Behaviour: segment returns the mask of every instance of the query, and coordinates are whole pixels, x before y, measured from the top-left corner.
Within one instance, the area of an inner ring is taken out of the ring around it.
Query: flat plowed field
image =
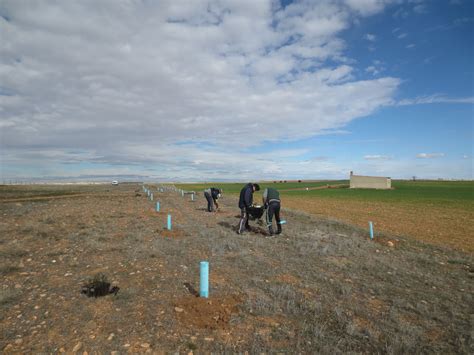
[[[469,210],[450,206],[418,204],[414,203],[396,203],[326,199],[295,197],[285,197],[283,203],[285,207],[299,210],[322,217],[334,218],[360,227],[368,230],[368,222],[373,221],[375,231],[413,238],[420,241],[441,246],[445,246],[469,252],[474,252],[474,214]]]

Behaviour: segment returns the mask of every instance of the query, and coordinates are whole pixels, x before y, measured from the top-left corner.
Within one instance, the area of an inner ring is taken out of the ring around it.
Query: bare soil
[[[8,193],[8,199],[0,197],[0,273],[2,277],[0,292],[0,350],[4,353],[96,352],[103,353],[192,352],[383,353],[472,353],[473,265],[472,253],[421,243],[408,238],[381,235],[371,242],[366,230],[323,217],[285,208],[282,213],[287,222],[280,237],[268,237],[263,222],[251,221],[252,233],[236,235],[239,214],[236,198],[223,196],[218,213],[207,213],[205,197],[198,195],[195,201],[174,191],[157,192],[157,186],[153,186],[155,201],[148,200],[140,185],[123,184],[118,186],[75,187],[73,192],[62,186],[63,195],[40,196]],[[96,298],[81,293],[82,285],[99,273],[105,275],[113,286],[119,287],[118,293]],[[202,259],[210,262],[210,298],[196,297],[199,288],[199,263]],[[166,230],[167,214],[172,216],[172,230]],[[156,200],[160,200],[161,212],[155,210]]]

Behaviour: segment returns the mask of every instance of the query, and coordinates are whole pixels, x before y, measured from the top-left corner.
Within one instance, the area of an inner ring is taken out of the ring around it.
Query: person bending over
[[[276,189],[272,188],[266,188],[263,193],[263,203],[265,207],[266,211],[266,220],[268,229],[270,235],[274,235],[274,232],[272,224],[273,216],[275,216],[277,226],[277,230],[276,234],[280,234],[282,231],[280,216],[281,201],[280,200],[279,193]]]
[[[222,189],[212,187],[205,190],[204,191],[204,195],[206,199],[208,204],[207,209],[208,212],[213,212],[214,210],[214,203],[216,207],[215,212],[219,208],[218,201],[222,194]]]
[[[248,209],[253,205],[253,193],[260,190],[260,186],[255,183],[247,183],[242,189],[240,193],[239,203],[238,205],[241,211],[241,216],[238,230],[238,234],[242,234],[246,230],[250,230],[249,222],[248,221],[249,217],[249,213]]]

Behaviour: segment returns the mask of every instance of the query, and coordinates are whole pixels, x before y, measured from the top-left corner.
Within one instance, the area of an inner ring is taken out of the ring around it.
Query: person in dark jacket
[[[222,194],[222,189],[214,188],[216,187],[212,187],[205,190],[204,191],[204,195],[208,203],[207,209],[209,213],[214,211],[214,203],[216,207],[215,212],[219,207],[217,200],[218,201]]]
[[[238,206],[241,210],[241,216],[238,230],[238,234],[242,234],[246,230],[250,230],[249,222],[248,221],[249,217],[249,213],[248,209],[253,205],[253,193],[260,190],[260,186],[255,183],[247,183],[242,189],[240,193],[239,204]]]
[[[279,193],[276,189],[272,188],[266,188],[263,193],[262,197],[264,206],[266,210],[266,220],[268,229],[270,235],[274,235],[274,232],[272,224],[273,216],[275,216],[277,226],[277,230],[276,234],[280,234],[282,231],[280,216],[281,201],[280,200]]]

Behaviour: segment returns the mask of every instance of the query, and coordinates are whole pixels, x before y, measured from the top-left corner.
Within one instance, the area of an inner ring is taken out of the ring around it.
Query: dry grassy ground
[[[282,236],[266,239],[264,227],[253,221],[254,232],[240,236],[235,233],[239,214],[236,198],[223,198],[219,213],[206,213],[203,195],[193,201],[174,192],[154,193],[161,203],[161,212],[155,212],[155,202],[147,201],[139,185],[48,188],[57,192],[42,199],[32,192],[24,200],[13,202],[13,198],[24,196],[24,191],[2,191],[0,234],[0,273],[2,277],[0,293],[0,349],[5,353],[72,352],[211,352],[233,352],[368,353],[472,353],[473,265],[472,254],[424,244],[408,239],[382,236],[375,241],[369,241],[366,231],[324,218],[289,210],[282,211],[287,223]],[[80,293],[82,284],[98,273],[102,273],[121,290],[117,294],[98,298],[89,298]],[[203,299],[193,296],[199,287],[199,263],[202,259],[210,262],[210,299]],[[173,216],[173,230],[165,230],[167,213]]]
[[[284,201],[285,207],[301,210],[318,216],[334,218],[367,229],[369,220],[373,222],[375,231],[407,236],[425,242],[441,246],[446,246],[470,253],[474,252],[474,214],[469,210],[439,205],[426,206],[415,203],[401,203],[393,204],[386,202],[360,201],[354,201],[331,199],[320,199],[316,198],[306,199],[302,197],[286,197]]]

